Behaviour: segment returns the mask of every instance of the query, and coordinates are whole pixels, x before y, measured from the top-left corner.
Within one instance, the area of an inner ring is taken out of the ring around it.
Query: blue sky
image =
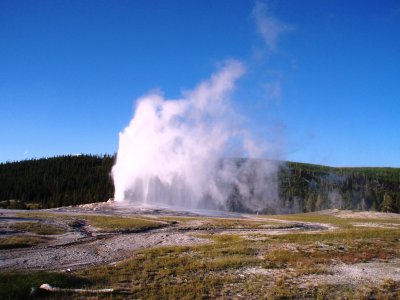
[[[262,139],[272,140],[279,145],[283,159],[338,166],[400,166],[400,1],[319,1],[307,0],[257,1],[18,1],[0,0],[0,140],[0,161],[10,161],[28,158],[81,153],[115,153],[118,148],[118,134],[128,123],[133,113],[135,99],[153,89],[161,89],[168,98],[179,97],[183,90],[192,88],[212,74],[220,62],[228,59],[237,59],[247,65],[247,73],[238,83],[234,101],[252,129]]]

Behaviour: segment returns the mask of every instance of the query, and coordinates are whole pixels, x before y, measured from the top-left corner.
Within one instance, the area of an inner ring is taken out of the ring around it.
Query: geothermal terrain
[[[25,299],[30,296],[34,298],[99,299],[151,298],[164,299],[222,298],[226,299],[295,298],[327,299],[336,298],[400,298],[400,215],[396,214],[372,212],[358,212],[334,209],[304,214],[282,215],[264,215],[206,211],[182,211],[149,206],[145,207],[126,206],[110,201],[106,202],[41,210],[0,210],[0,299]],[[44,290],[44,283],[56,288],[51,291]]]

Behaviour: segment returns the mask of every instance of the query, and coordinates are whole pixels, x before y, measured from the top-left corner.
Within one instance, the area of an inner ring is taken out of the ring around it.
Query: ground
[[[275,216],[250,215],[205,211],[174,211],[162,208],[123,206],[109,202],[46,210],[0,210],[0,299],[27,298],[33,290],[33,297],[84,299],[123,299],[127,298],[152,299],[207,299],[211,298],[234,299],[284,299],[288,298],[325,299],[337,298],[342,299],[400,299],[400,215],[383,213],[330,210],[307,214]],[[77,291],[65,290],[46,293],[37,287],[44,283],[66,289],[81,289]],[[103,289],[112,289],[112,293],[97,291]]]

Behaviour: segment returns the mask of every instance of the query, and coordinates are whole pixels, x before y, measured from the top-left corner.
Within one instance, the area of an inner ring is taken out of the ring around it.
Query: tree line
[[[291,211],[310,212],[330,208],[364,210],[368,210],[400,213],[400,168],[373,168],[369,167],[355,168],[337,168],[318,165],[291,162],[287,162],[281,169],[280,174],[280,197],[282,200],[282,208]]]
[[[400,213],[400,168],[339,168],[292,162],[283,162],[278,173],[279,201],[274,209],[268,208],[264,212],[268,213],[275,212],[280,213],[309,212],[331,208],[346,209],[369,210]],[[50,158],[34,159],[17,162],[0,163],[0,207],[9,208],[49,208],[105,201],[114,196],[114,189],[110,173],[116,157],[112,155],[97,156],[93,155],[81,155],[79,156],[62,156]],[[239,198],[235,200],[230,202],[228,209],[236,211],[244,210]]]
[[[35,159],[16,162],[0,163],[0,206],[5,207],[25,208],[29,207],[36,208],[48,208],[104,201],[113,196],[113,184],[110,175],[111,169],[114,162],[114,156],[108,155],[101,156],[87,155],[72,156],[69,155],[50,158]]]

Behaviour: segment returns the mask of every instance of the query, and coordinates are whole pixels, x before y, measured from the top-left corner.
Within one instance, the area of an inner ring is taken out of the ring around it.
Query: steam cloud
[[[115,187],[115,201],[143,204],[158,204],[190,208],[228,209],[260,211],[268,207],[273,207],[278,198],[277,185],[277,163],[269,160],[261,159],[234,159],[233,157],[244,157],[261,158],[265,153],[250,137],[250,133],[240,126],[240,118],[233,109],[230,96],[235,87],[235,82],[246,72],[243,63],[233,60],[225,63],[210,79],[199,84],[194,90],[185,92],[181,99],[166,99],[158,92],[153,92],[137,100],[137,104],[134,115],[130,123],[119,136],[119,148],[116,162],[112,171]]]

